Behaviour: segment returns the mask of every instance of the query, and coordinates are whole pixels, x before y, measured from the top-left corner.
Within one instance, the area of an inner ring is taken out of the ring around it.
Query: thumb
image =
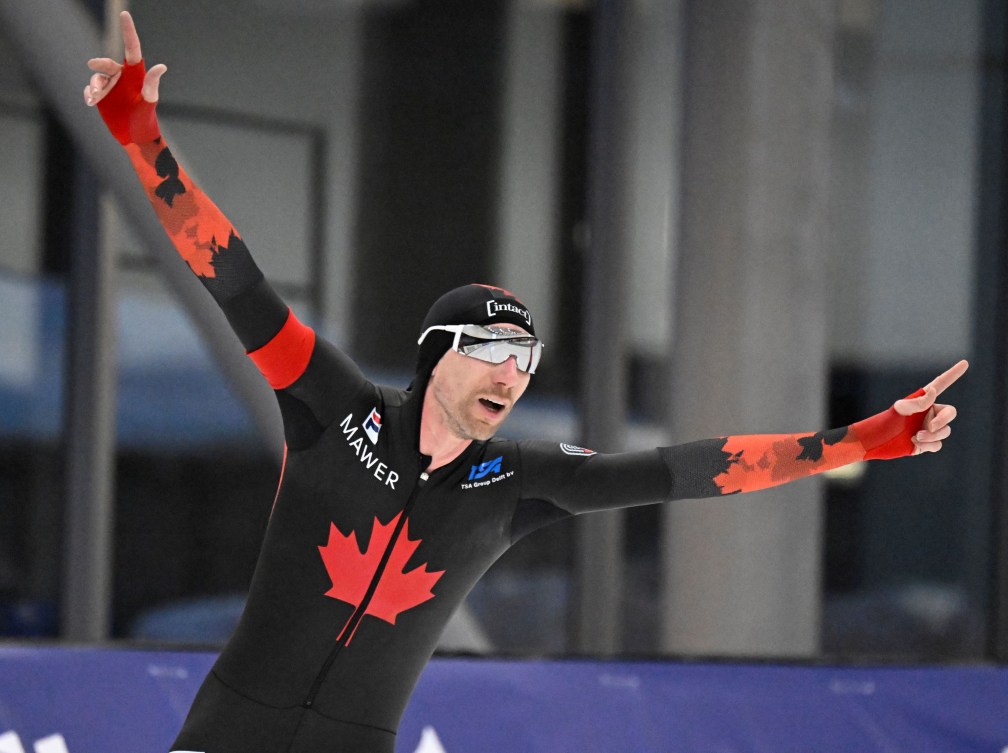
[[[918,397],[906,398],[897,401],[893,404],[893,408],[898,414],[907,416],[923,412],[933,405],[937,397],[937,392],[934,387],[930,386],[924,389],[924,394]]]
[[[147,71],[141,90],[141,95],[144,100],[149,103],[157,103],[159,96],[159,83],[162,76],[168,69],[164,64],[157,64]]]

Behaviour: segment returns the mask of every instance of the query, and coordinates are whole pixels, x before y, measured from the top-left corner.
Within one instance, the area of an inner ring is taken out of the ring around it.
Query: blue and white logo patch
[[[486,486],[504,479],[509,478],[514,475],[514,470],[504,470],[503,465],[504,456],[502,455],[490,460],[472,466],[466,481],[461,484],[461,489],[471,489]]]
[[[595,451],[570,444],[565,443],[561,443],[560,448],[563,453],[570,456],[591,456],[597,453]]]
[[[376,408],[373,408],[369,416],[362,425],[365,432],[372,444],[376,444],[381,427],[381,417]]]
[[[495,459],[472,466],[468,479],[470,481],[482,479],[491,474],[500,474],[502,471],[502,466],[503,456],[499,456]]]

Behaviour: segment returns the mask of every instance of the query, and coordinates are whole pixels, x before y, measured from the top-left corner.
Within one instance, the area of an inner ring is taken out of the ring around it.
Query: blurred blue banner
[[[516,661],[444,658],[435,660],[426,670],[400,729],[398,753],[661,753],[852,752],[1002,753],[1008,749],[1008,667],[851,667],[567,661]],[[0,753],[165,753],[215,655],[208,653],[48,648],[0,647]]]

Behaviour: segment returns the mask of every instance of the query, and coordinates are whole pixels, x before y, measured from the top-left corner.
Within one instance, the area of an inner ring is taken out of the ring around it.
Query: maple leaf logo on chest
[[[343,535],[333,522],[330,526],[329,538],[326,545],[318,547],[332,584],[325,595],[349,604],[359,610],[375,578],[401,515],[401,512],[385,525],[375,518],[367,549],[362,552],[354,530],[347,536]],[[426,562],[406,573],[406,564],[422,541],[409,539],[407,521],[396,539],[373,594],[366,604],[364,614],[375,616],[393,625],[400,613],[433,598],[432,589],[445,571],[428,572]]]

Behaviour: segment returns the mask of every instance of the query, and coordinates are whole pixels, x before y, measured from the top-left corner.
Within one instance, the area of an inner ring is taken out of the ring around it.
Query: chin
[[[469,432],[471,437],[476,440],[485,441],[493,437],[496,433],[500,425],[500,421],[493,424],[479,422],[472,424],[469,428]]]
[[[498,427],[494,426],[492,427],[487,427],[470,431],[470,435],[473,440],[482,441],[486,441],[493,437]]]
[[[496,417],[496,420],[488,421],[476,416],[468,416],[468,421],[460,425],[471,440],[486,441],[494,436],[507,416],[506,412]]]

